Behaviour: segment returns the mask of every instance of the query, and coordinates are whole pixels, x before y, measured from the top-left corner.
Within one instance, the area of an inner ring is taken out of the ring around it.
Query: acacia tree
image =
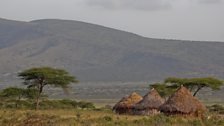
[[[167,86],[167,88],[171,88],[176,89],[182,85],[183,85],[189,89],[193,94],[193,96],[196,96],[198,92],[202,89],[208,87],[206,88],[211,88],[213,90],[219,90],[222,85],[223,85],[223,81],[220,80],[215,78],[210,77],[202,78],[178,78],[170,77],[172,78],[167,78],[165,81],[165,82]]]
[[[38,92],[36,98],[36,109],[40,108],[39,107],[40,97],[42,95],[44,87],[47,85],[56,87],[60,87],[64,89],[67,89],[69,84],[72,83],[77,83],[78,81],[75,77],[70,75],[67,71],[61,69],[57,69],[48,67],[42,67],[38,68],[32,68],[24,71],[18,74],[19,77],[24,80],[24,84],[27,85],[28,88],[34,88],[38,90]]]

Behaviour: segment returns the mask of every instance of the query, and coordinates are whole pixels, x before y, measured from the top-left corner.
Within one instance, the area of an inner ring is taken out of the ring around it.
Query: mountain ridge
[[[15,73],[31,67],[44,66],[49,66],[62,68],[67,70],[76,76],[82,81],[136,81],[159,80],[171,76],[187,77],[210,76],[215,76],[220,78],[224,78],[224,53],[222,50],[224,47],[224,43],[218,42],[209,42],[163,39],[147,38],[139,35],[102,26],[78,21],[51,19],[44,19],[27,22],[22,22],[0,19],[0,55],[1,61],[0,76],[4,81],[11,78],[15,79]],[[9,75],[5,77],[5,73],[9,73]]]

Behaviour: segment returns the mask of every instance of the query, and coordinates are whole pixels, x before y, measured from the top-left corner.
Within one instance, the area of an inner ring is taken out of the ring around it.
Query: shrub
[[[113,122],[113,118],[109,116],[105,116],[104,115],[103,120],[111,122],[112,120]]]
[[[83,102],[85,101],[78,102],[74,100],[64,99],[62,100],[44,100],[40,102],[39,110],[40,109],[73,109],[77,108],[86,109],[95,109],[95,106],[90,102]],[[17,104],[17,108],[28,109],[34,109],[35,107],[35,102],[32,100],[28,100],[28,99],[26,100],[19,100],[21,101],[13,100],[5,100],[1,102],[0,103],[0,108],[16,108],[16,105],[14,104]]]
[[[208,106],[209,111],[211,112],[215,112],[219,114],[224,114],[224,107],[223,106],[218,104],[215,104],[211,106]]]
[[[82,109],[94,109],[96,107],[92,104],[94,103],[81,101],[79,103],[78,101],[78,106]]]

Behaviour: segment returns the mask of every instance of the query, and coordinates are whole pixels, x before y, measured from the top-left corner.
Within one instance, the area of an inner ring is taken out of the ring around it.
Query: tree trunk
[[[38,110],[39,106],[39,92],[38,95],[36,99],[36,105],[35,109]]]
[[[21,97],[20,94],[17,100],[16,99],[16,103],[15,107],[18,108],[18,104],[20,101]]]
[[[39,108],[40,97],[43,89],[42,83],[38,88],[39,92],[38,90],[38,94],[36,100],[36,105],[35,109],[38,110]]]
[[[194,92],[193,96],[195,97],[197,94],[204,86],[199,86],[197,90]]]

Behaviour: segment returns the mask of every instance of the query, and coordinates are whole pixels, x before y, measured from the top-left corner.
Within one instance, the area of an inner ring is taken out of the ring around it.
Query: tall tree
[[[212,77],[200,78],[177,78],[171,77],[173,78],[167,78],[165,81],[166,84],[168,88],[177,88],[181,86],[182,85],[183,85],[189,89],[193,94],[193,96],[196,96],[198,92],[202,89],[206,87],[209,88],[211,88],[213,90],[219,90],[223,85],[223,81]]]
[[[69,84],[72,83],[77,83],[78,81],[75,77],[70,75],[67,71],[61,69],[57,69],[48,67],[41,67],[39,68],[32,68],[24,71],[18,74],[19,77],[24,80],[24,84],[27,85],[28,88],[36,88],[38,91],[36,98],[36,109],[40,108],[39,107],[40,97],[42,95],[44,87],[47,85],[56,87],[60,87],[64,89],[67,89]]]

